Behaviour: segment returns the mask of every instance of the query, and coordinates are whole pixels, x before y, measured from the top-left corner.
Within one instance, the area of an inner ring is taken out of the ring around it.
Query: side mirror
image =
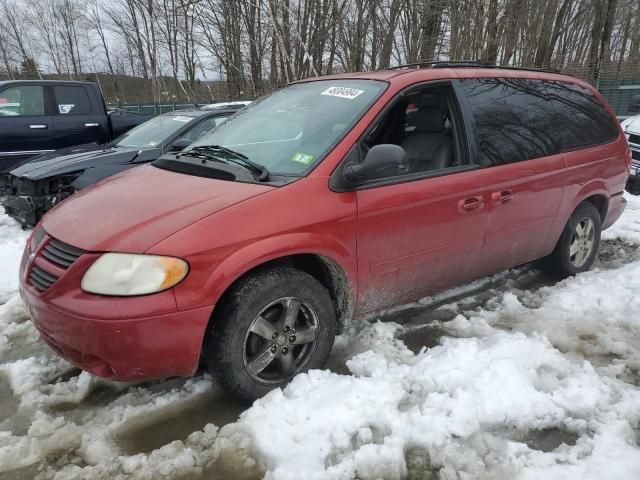
[[[344,171],[344,177],[349,183],[357,185],[367,181],[397,176],[408,173],[409,167],[409,160],[406,151],[400,146],[393,144],[381,144],[374,146],[370,149],[361,163],[352,163],[345,166]]]
[[[168,151],[171,152],[176,152],[181,151],[187,147],[192,143],[192,140],[185,138],[181,138],[183,139],[178,139],[173,142],[169,147]]]

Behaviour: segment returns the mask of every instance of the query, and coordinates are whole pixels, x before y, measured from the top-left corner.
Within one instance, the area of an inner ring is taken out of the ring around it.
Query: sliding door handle
[[[495,204],[502,203],[506,203],[514,199],[514,195],[513,191],[509,190],[504,190],[497,192],[493,192],[491,196],[492,198],[492,202]]]
[[[45,124],[32,124],[28,126],[30,127],[28,128],[33,129],[46,129],[49,127]]]
[[[474,197],[470,197],[459,201],[458,206],[460,213],[466,213],[471,212],[483,208],[485,204],[483,198],[480,196],[476,196]]]
[[[99,125],[99,123],[85,123],[85,127],[98,127]]]

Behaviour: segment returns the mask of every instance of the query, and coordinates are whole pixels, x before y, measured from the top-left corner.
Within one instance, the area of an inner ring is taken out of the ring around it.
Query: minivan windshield
[[[168,115],[161,115],[147,121],[130,130],[116,139],[112,144],[116,146],[128,148],[152,148],[160,146],[165,140],[171,136],[178,130],[194,120],[196,117],[181,115],[178,111]]]
[[[273,175],[292,176],[301,175],[319,161],[350,129],[386,88],[387,83],[375,80],[341,79],[313,81],[291,85],[277,90],[263,99],[248,106],[231,117],[224,123],[192,144],[182,155],[188,156],[191,149],[209,146],[231,150],[264,167]]]

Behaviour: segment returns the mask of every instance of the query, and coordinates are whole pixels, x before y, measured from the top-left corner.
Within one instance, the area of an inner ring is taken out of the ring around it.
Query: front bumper
[[[637,138],[640,138],[640,135],[636,134],[631,134],[629,137],[629,144],[632,156],[632,161],[630,171],[630,175],[625,189],[630,193],[634,195],[640,195],[640,144],[635,143]]]
[[[147,296],[131,297],[110,297],[85,293],[79,288],[82,276],[99,255],[88,253],[82,254],[66,269],[62,269],[43,256],[42,252],[52,239],[46,235],[37,240],[38,245],[31,247],[32,239],[28,242],[20,273],[20,293],[34,324],[44,341],[58,354],[76,366],[98,376],[120,381],[126,381],[175,376],[191,376],[198,366],[203,336],[214,306],[178,311],[173,290]],[[32,281],[34,267],[58,278],[44,290]]]
[[[120,381],[127,381],[174,376],[191,376],[197,370],[202,342],[202,335],[209,319],[212,309],[208,307],[194,310],[127,320],[104,320],[57,311],[27,290],[21,292],[33,322],[43,340],[59,355],[74,365],[97,376]],[[118,300],[114,299],[114,308]]]
[[[633,145],[631,146],[632,156],[632,161],[630,171],[630,175],[627,181],[626,190],[630,193],[634,195],[640,195],[640,146]]]

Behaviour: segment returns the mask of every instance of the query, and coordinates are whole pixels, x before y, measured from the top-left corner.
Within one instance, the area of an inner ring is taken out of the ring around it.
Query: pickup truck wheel
[[[576,209],[571,216],[553,252],[546,260],[547,270],[561,278],[572,276],[590,269],[595,259],[599,246],[601,234],[601,219],[600,214],[596,207],[590,202],[583,202]]]
[[[204,340],[203,355],[207,368],[227,391],[248,400],[255,400],[275,388],[284,386],[297,374],[311,369],[322,368],[332,348],[336,330],[336,314],[331,298],[324,286],[309,274],[287,266],[283,266],[258,272],[241,281],[223,299],[215,311]]]

